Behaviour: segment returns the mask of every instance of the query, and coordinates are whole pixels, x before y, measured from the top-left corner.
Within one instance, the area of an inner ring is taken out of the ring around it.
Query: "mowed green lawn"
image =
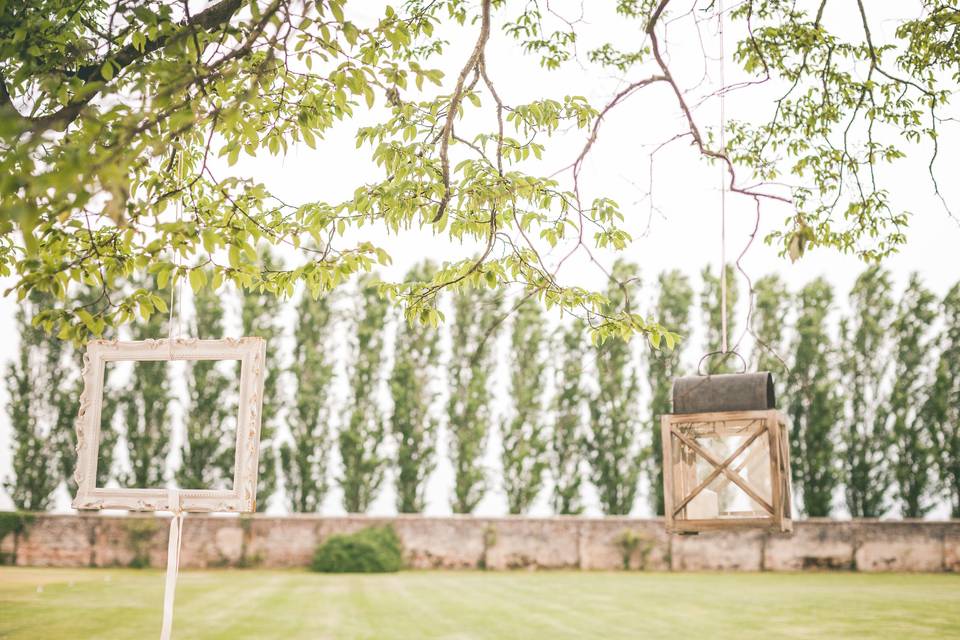
[[[707,574],[553,572],[407,572],[390,575],[321,575],[298,571],[182,571],[178,585],[174,636],[177,640],[200,639],[454,639],[675,638],[679,639],[768,638],[960,638],[960,575],[777,574]],[[145,639],[159,636],[163,575],[160,571],[0,568],[0,639]]]

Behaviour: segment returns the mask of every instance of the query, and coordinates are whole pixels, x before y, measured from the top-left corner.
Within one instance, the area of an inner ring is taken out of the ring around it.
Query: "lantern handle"
[[[747,369],[747,365],[746,361],[738,351],[734,350],[725,351],[721,350],[717,350],[706,353],[699,361],[697,371],[699,376],[710,375],[709,370],[705,375],[702,370],[703,363],[713,356],[718,355],[728,356],[729,355],[733,355],[737,357],[743,365],[742,370],[738,373],[746,373]]]

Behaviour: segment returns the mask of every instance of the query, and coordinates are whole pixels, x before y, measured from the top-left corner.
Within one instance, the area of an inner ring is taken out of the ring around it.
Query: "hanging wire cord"
[[[728,350],[727,336],[728,332],[727,310],[726,251],[726,169],[721,166],[720,178],[721,222],[721,243],[720,266],[721,288],[721,350],[725,355]],[[723,0],[719,0],[718,5],[719,41],[719,76],[721,92],[719,98],[720,116],[719,139],[721,149],[726,150],[726,139],[725,126],[726,120],[725,107],[726,101],[724,89],[726,85],[725,78],[724,19],[723,13],[724,9]]]
[[[725,362],[733,355],[742,363],[742,372],[746,372],[748,365],[746,360],[738,350],[747,334],[752,336],[757,346],[769,353],[778,361],[785,371],[789,371],[789,366],[773,347],[759,337],[753,329],[754,305],[755,292],[752,279],[743,268],[741,261],[751,247],[759,229],[760,215],[760,204],[756,194],[751,194],[756,204],[755,221],[747,242],[735,261],[736,269],[747,283],[749,304],[744,329],[731,349],[728,342],[728,311],[726,249],[726,198],[728,189],[732,184],[729,174],[732,170],[726,147],[726,96],[727,90],[725,66],[725,35],[724,31],[725,15],[724,0],[717,0],[718,21],[719,57],[718,69],[720,86],[717,93],[719,100],[719,145],[728,165],[721,164],[721,180],[720,201],[721,219],[720,242],[721,327],[721,349],[706,353],[698,364],[698,373],[703,376],[703,363],[714,356],[723,356],[721,362]]]
[[[720,164],[720,212],[721,216],[720,243],[720,267],[721,309],[721,346],[719,350],[706,353],[698,364],[698,373],[703,376],[702,367],[704,362],[717,355],[723,356],[721,363],[726,361],[731,355],[736,356],[742,363],[744,373],[747,367],[746,361],[738,350],[740,340],[730,349],[728,343],[728,308],[726,254],[726,204],[728,173],[727,167]],[[719,70],[719,144],[722,151],[726,153],[726,97],[724,29],[724,7],[723,0],[718,0]],[[752,287],[751,289],[751,312],[752,310]],[[752,320],[748,317],[748,327]],[[740,269],[738,257],[737,265]]]

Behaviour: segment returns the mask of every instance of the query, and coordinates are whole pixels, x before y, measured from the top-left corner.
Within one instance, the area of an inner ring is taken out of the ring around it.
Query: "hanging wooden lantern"
[[[788,423],[786,417],[776,410],[772,375],[762,373],[695,376],[676,379],[673,389],[673,413],[661,417],[663,452],[665,522],[668,532],[687,533],[714,530],[754,528],[783,532],[792,531]]]

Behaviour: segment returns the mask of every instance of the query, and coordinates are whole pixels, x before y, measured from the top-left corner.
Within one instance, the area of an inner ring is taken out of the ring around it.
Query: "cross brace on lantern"
[[[792,531],[790,503],[790,468],[787,418],[776,410],[728,411],[663,415],[661,421],[663,442],[665,523],[668,531],[679,533],[693,533],[709,530],[737,528],[760,528],[784,532]]]

